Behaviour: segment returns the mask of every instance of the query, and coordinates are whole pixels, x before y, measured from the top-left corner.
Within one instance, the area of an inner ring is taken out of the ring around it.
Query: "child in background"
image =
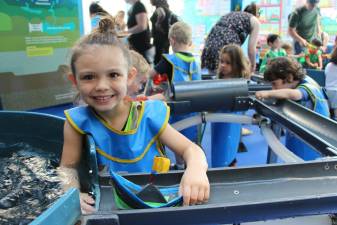
[[[190,52],[190,48],[192,44],[192,30],[190,26],[186,23],[180,21],[173,24],[169,31],[169,37],[170,45],[172,46],[173,54],[163,54],[163,57],[150,73],[150,77],[152,78],[159,74],[167,77],[168,82],[171,84],[184,81],[201,80],[201,75],[199,66],[196,61],[194,57]],[[197,125],[183,130],[180,132],[194,142],[198,142],[198,132]],[[172,116],[169,123],[173,123],[186,118],[195,115],[193,114],[188,114],[186,115]]]
[[[325,74],[326,78],[325,82],[325,86],[327,93],[330,105],[331,110],[332,108],[333,115],[333,119],[337,121],[337,48],[335,48],[331,54],[331,58],[325,69]]]
[[[142,55],[137,52],[133,50],[130,50],[131,62],[133,67],[130,71],[130,78],[129,76],[130,81],[128,85],[128,94],[131,98],[135,98],[138,95],[143,95],[144,90],[146,83],[148,79],[148,75],[151,68],[150,66]]]
[[[101,18],[101,17],[109,15],[109,13],[100,6],[97,2],[92,2],[89,7],[89,11],[91,22],[91,28],[92,30],[97,27],[99,22]]]
[[[212,167],[216,167],[233,166],[236,164],[236,157],[240,141],[242,128],[241,124],[235,123],[212,123],[211,125],[212,139],[211,144],[212,142],[212,156],[211,160],[212,162]],[[219,79],[243,78],[248,79],[250,78],[250,65],[248,60],[245,56],[240,46],[234,44],[230,44],[223,47],[220,53],[218,69],[217,75]]]
[[[169,30],[169,34],[168,35],[170,44],[173,50],[173,54],[162,54],[163,57],[150,73],[150,78],[156,78],[157,76],[161,76],[163,80],[168,80],[169,84],[173,84],[177,82],[197,80],[201,80],[201,74],[199,66],[196,61],[190,50],[192,43],[192,29],[187,23],[179,21],[173,24]],[[199,144],[200,141],[198,137],[198,126],[194,126],[188,128],[181,131],[181,133],[192,141]],[[176,122],[195,115],[195,113],[188,113],[190,114],[170,116],[170,123],[174,123]],[[176,156],[176,164],[178,168],[183,167],[183,163],[180,157]],[[156,95],[148,97],[151,99],[165,99],[165,97],[161,97],[161,95]]]
[[[119,11],[118,11],[115,17],[116,27],[117,33],[122,32],[124,32],[126,29],[125,16],[125,12],[121,10]]]
[[[305,68],[321,70],[323,66],[322,57],[322,50],[320,49],[322,45],[322,43],[321,41],[317,39],[313,39],[311,42],[311,44],[306,48],[304,53],[305,55]]]
[[[287,56],[295,59],[302,65],[305,63],[304,53],[298,54],[299,55],[295,55],[294,56],[293,47],[291,44],[287,43],[283,43],[281,46],[281,48],[285,50]]]
[[[285,50],[281,48],[281,43],[280,36],[276,34],[269,34],[267,38],[267,43],[270,48],[265,54],[265,55],[260,65],[260,67],[259,72],[262,73],[265,71],[265,68],[268,63],[270,59],[277,57],[286,56],[286,54]]]
[[[64,143],[60,166],[61,173],[67,174],[67,183],[65,187],[74,187],[79,188],[77,170],[81,157],[85,134],[90,134],[95,142],[99,169],[107,168],[112,172],[124,171],[131,172],[145,172],[150,173],[154,157],[162,155],[161,151],[157,147],[159,141],[183,157],[187,166],[181,181],[179,190],[184,200],[184,205],[200,203],[206,201],[209,197],[209,182],[206,174],[207,164],[203,151],[196,145],[187,139],[168,124],[169,109],[164,102],[160,101],[131,102],[125,99],[131,66],[130,53],[117,38],[113,21],[108,18],[102,18],[97,29],[92,33],[83,37],[75,46],[71,58],[71,70],[75,79],[77,88],[87,105],[65,111],[66,117],[64,128]],[[88,194],[82,193],[80,197],[81,208],[83,213],[90,213],[94,211],[94,200]]]
[[[241,78],[250,79],[249,61],[248,60],[244,55],[242,50],[239,45],[232,44],[228,44],[230,45],[225,45],[222,49],[220,53],[220,63],[218,67],[217,75],[219,79],[237,78]]]
[[[288,99],[296,101],[308,108],[324,116],[329,117],[329,110],[328,103],[322,88],[312,79],[304,74],[306,73],[298,62],[288,57],[279,57],[271,60],[266,69],[264,76],[264,80],[271,82],[273,90],[267,91],[260,91],[256,92],[256,97],[259,99],[271,98],[284,99]],[[304,160],[313,160],[321,155],[314,150],[298,138],[288,132],[286,136],[286,147]]]
[[[163,54],[163,57],[150,73],[150,77],[153,77],[157,74],[167,74],[169,83],[172,83],[184,81],[199,80],[201,79],[200,69],[193,55],[190,50],[192,43],[192,30],[190,26],[185,22],[179,21],[172,25],[169,31],[169,37],[170,45],[172,46],[173,54]]]

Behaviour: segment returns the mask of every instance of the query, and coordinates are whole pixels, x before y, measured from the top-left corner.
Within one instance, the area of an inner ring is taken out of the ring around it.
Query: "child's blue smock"
[[[172,66],[172,74],[170,82],[173,83],[183,82],[184,81],[201,80],[201,75],[199,67],[193,56],[189,56],[179,53],[173,54],[164,54],[163,56]],[[198,137],[198,131],[197,126],[194,126],[180,131],[181,133],[192,141],[197,142]],[[170,120],[170,124],[171,124],[189,117],[195,116],[195,113],[190,113],[188,114],[171,116]]]
[[[303,96],[300,102],[302,105],[324,116],[328,117],[330,116],[328,104],[326,96],[322,88],[311,78],[306,76],[304,80],[300,82],[300,83],[297,87],[298,90],[300,90]],[[286,137],[286,147],[300,157],[305,160],[313,160],[321,156],[321,154],[315,150],[303,141],[290,132],[287,132]]]
[[[211,142],[212,140],[211,157],[212,167],[222,167],[229,166],[236,158],[241,137],[241,131],[242,125],[238,123],[211,123]],[[242,114],[240,111],[236,114]]]
[[[122,131],[114,129],[105,121],[91,108],[87,106],[78,107],[65,111],[66,118],[73,128],[82,134],[87,134],[92,136],[95,142],[98,162],[98,165],[105,165],[113,172],[125,171],[128,172],[151,172],[154,156],[163,156],[162,150],[159,141],[159,136],[163,131],[168,123],[170,111],[164,102],[156,100],[150,100],[145,102],[141,102],[141,108],[136,128],[128,131]]]

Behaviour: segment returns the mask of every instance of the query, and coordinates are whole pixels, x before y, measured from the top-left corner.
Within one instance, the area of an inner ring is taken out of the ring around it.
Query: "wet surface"
[[[32,148],[30,145],[23,143],[8,144],[0,142],[0,224],[28,224],[43,212],[50,207],[52,203],[56,201],[63,193],[58,176],[56,171],[57,163],[54,155],[41,150]]]

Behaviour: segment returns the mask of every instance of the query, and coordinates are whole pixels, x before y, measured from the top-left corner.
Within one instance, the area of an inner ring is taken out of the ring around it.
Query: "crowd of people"
[[[181,132],[177,131],[168,124],[193,115],[170,116],[170,111],[165,102],[167,98],[164,91],[147,95],[143,86],[151,84],[159,86],[165,83],[172,84],[184,81],[201,80],[200,66],[191,52],[192,38],[192,30],[189,24],[178,20],[170,9],[166,0],[150,0],[155,9],[150,19],[152,27],[150,25],[146,8],[140,0],[125,0],[131,7],[127,14],[127,22],[123,23],[125,12],[121,11],[113,17],[95,2],[90,8],[93,29],[91,33],[81,38],[73,49],[70,65],[72,79],[80,94],[82,104],[66,112],[66,120],[64,130],[64,143],[61,166],[71,179],[67,186],[79,187],[76,169],[81,157],[84,134],[91,134],[96,142],[99,168],[114,171],[143,172],[151,172],[153,158],[165,156],[161,144],[166,146],[182,158],[186,166],[179,189],[185,205],[202,203],[208,200],[210,193],[210,188],[206,172],[208,167],[205,155],[198,145],[198,127],[192,127]],[[324,116],[330,117],[330,108],[335,120],[337,116],[337,52],[336,45],[330,56],[330,62],[325,66],[327,98],[324,89],[306,75],[304,68],[323,69],[322,51],[323,42],[319,24],[318,0],[307,0],[306,4],[292,12],[289,17],[289,34],[294,40],[294,48],[288,43],[283,43],[279,34],[270,34],[267,39],[268,50],[259,66],[259,71],[264,75],[264,79],[272,84],[273,90],[256,92],[256,98],[261,99],[272,98],[291,99]],[[252,2],[242,11],[231,12],[221,17],[208,34],[201,57],[201,67],[217,75],[217,79],[242,78],[249,79],[251,74],[256,72],[256,51],[260,27],[258,6]],[[234,166],[239,141],[232,146],[226,146],[223,139],[215,139],[218,148],[211,151],[221,151],[225,156],[219,164],[219,160],[211,166]],[[296,151],[310,151],[310,147],[297,138],[288,134],[287,139],[287,148],[306,159],[313,159],[320,156]],[[212,132],[218,133],[225,129],[231,130],[231,135],[240,140],[242,126],[235,124],[212,124]],[[94,212],[94,199],[87,194],[81,193],[81,206],[84,213]],[[248,37],[248,58],[244,55],[241,46]],[[119,38],[127,36],[128,44],[121,42]],[[168,53],[171,45],[172,53]]]

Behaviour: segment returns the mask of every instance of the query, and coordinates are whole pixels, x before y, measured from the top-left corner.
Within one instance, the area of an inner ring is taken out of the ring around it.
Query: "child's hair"
[[[318,40],[320,39],[315,38],[313,40],[312,38],[311,44],[315,45],[313,46],[319,47],[323,46],[322,41]]]
[[[335,63],[333,64],[337,65],[337,48],[336,46],[331,54],[331,57],[330,62]]]
[[[125,11],[121,10],[119,10],[116,15],[119,16],[117,15],[122,15],[124,18],[125,14]]]
[[[255,4],[257,3],[252,2],[252,3],[246,6],[244,10],[244,12],[246,12],[251,14],[255,16],[258,16],[259,12],[259,7]]]
[[[181,21],[178,21],[172,25],[169,31],[168,37],[174,39],[177,43],[182,44],[191,44],[192,40],[192,30],[190,26],[186,23]]]
[[[293,49],[292,45],[288,43],[283,43],[281,46],[281,48],[287,51],[289,50],[290,51],[294,50]]]
[[[250,71],[249,62],[247,58],[245,56],[240,46],[239,46],[235,44],[229,44],[224,46],[221,50],[219,55],[220,57],[219,62],[220,62],[223,55],[223,54],[227,54],[229,57],[231,61],[232,70],[233,76],[234,74],[233,78],[244,78],[249,79],[250,75]],[[218,68],[218,79],[222,79],[220,71],[220,63],[219,63]]]
[[[150,66],[143,56],[137,52],[133,50],[130,50],[131,62],[132,66],[136,68],[139,74],[147,76],[151,68],[150,67]]]
[[[276,34],[269,34],[267,37],[267,44],[271,43],[269,44],[271,44],[275,42],[276,40],[280,38],[280,36]]]
[[[289,77],[289,75],[292,75],[295,81],[299,81],[303,80],[305,76],[305,72],[301,65],[295,60],[291,58],[287,57],[278,57],[271,59],[267,65],[264,74],[264,79],[267,81],[273,81],[279,79],[283,80],[287,80]]]
[[[130,55],[129,51],[126,47],[117,37],[115,29],[115,22],[111,16],[106,16],[101,19],[97,28],[94,29],[93,32],[81,38],[75,45],[72,50],[72,54],[70,62],[71,69],[74,76],[76,73],[75,63],[81,54],[86,51],[89,46],[104,46],[109,47],[113,46],[118,48],[121,50],[126,61],[128,70],[130,69],[131,63]],[[110,56],[113,57],[115,56]]]

